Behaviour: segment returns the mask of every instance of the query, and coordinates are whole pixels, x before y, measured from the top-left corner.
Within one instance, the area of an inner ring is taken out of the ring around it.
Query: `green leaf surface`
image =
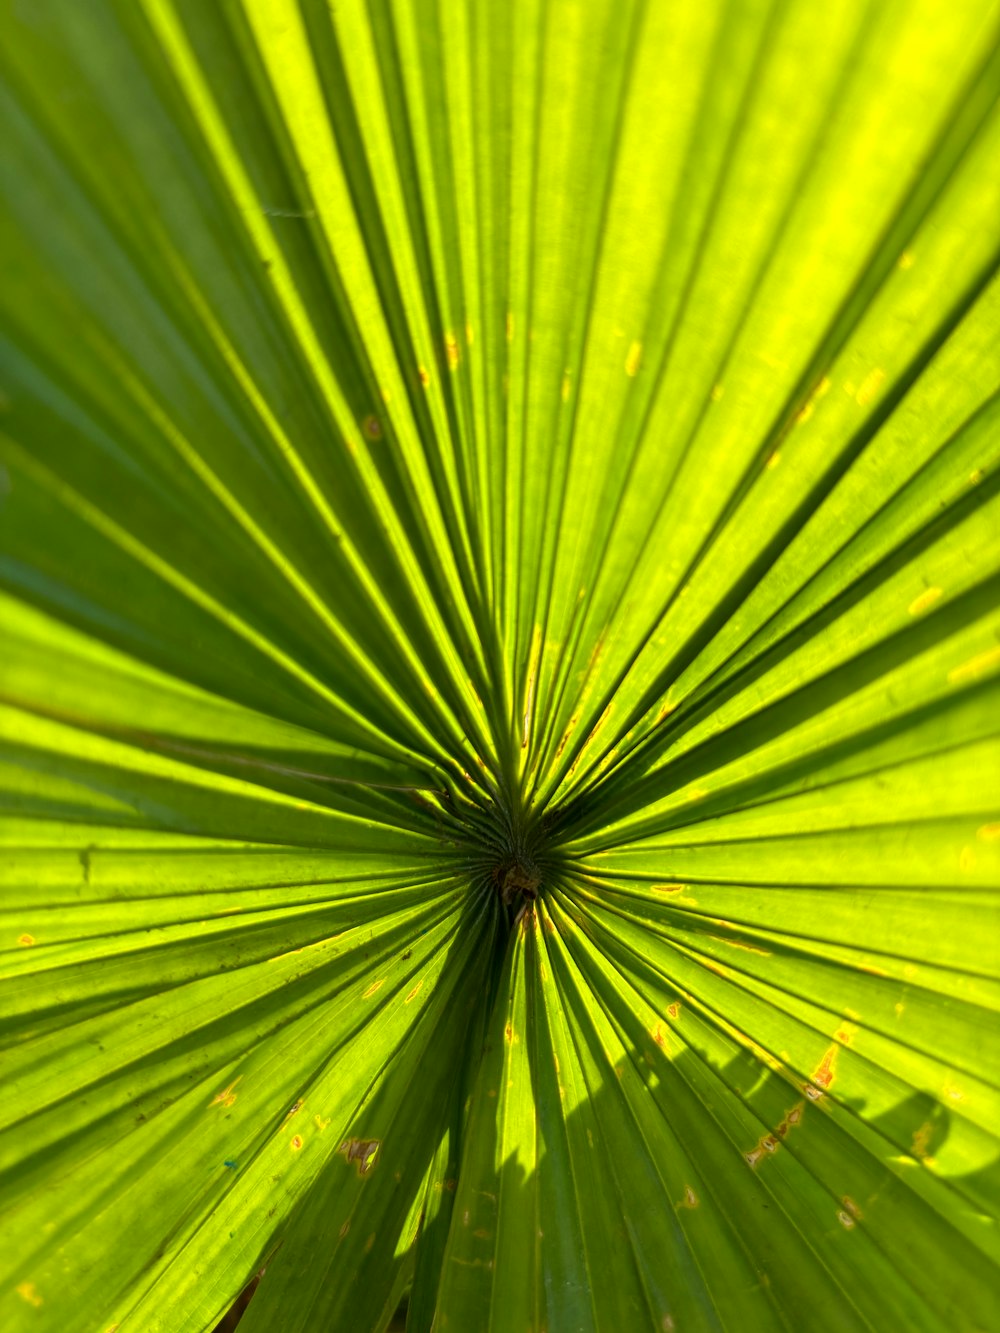
[[[989,0],[709,0],[92,0],[9,3],[0,70],[0,811],[0,1325],[11,1333],[209,1333],[252,1281],[246,1333],[407,1329],[414,1333],[990,1330],[1000,1307],[1000,237],[1000,28]]]

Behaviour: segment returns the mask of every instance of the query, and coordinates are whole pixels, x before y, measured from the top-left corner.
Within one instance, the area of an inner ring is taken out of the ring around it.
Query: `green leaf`
[[[841,0],[823,11],[803,0],[517,0],[509,5],[443,0],[46,0],[8,7],[3,48],[0,255],[0,1324],[13,1333],[208,1333],[257,1277],[245,1329],[468,1331],[920,1330],[992,1328],[1000,1295],[1000,614],[1000,29],[988,0]]]

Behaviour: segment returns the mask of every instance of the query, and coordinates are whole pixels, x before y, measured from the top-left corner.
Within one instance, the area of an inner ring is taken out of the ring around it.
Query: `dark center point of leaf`
[[[525,854],[514,855],[501,859],[492,871],[492,880],[505,906],[518,908],[525,902],[532,902],[537,898],[542,880],[541,870],[533,860]]]

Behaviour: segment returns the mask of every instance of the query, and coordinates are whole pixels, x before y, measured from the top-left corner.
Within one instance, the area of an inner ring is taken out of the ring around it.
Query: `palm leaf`
[[[997,1311],[999,745],[1000,33],[987,0],[642,2],[366,0],[50,0],[8,8],[3,54],[3,418],[0,436],[0,739],[2,1327],[13,1330],[209,1330],[262,1271],[246,1330],[385,1329],[404,1305],[411,1330],[988,1329]]]

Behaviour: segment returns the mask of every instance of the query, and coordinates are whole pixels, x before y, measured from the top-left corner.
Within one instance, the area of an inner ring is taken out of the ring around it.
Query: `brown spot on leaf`
[[[752,1169],[756,1169],[757,1165],[765,1155],[773,1155],[780,1146],[778,1140],[770,1133],[762,1135],[756,1146],[744,1154],[745,1159]]]
[[[301,1136],[295,1134],[290,1142],[290,1146],[293,1150],[297,1151],[301,1149],[303,1145],[303,1140]]]
[[[35,937],[28,933],[22,933],[18,938],[18,945],[22,947],[32,947],[36,942]]]
[[[775,1132],[780,1138],[785,1138],[792,1129],[798,1126],[801,1121],[804,1110],[804,1103],[799,1103],[786,1113],[786,1115],[776,1128]]]
[[[341,1143],[338,1153],[344,1156],[347,1162],[356,1162],[359,1176],[367,1174],[373,1167],[382,1141],[374,1139],[351,1138]]]

